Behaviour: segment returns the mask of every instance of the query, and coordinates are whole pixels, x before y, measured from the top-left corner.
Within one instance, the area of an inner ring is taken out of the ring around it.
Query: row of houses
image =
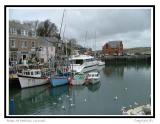
[[[33,58],[39,58],[39,61],[44,62],[44,63],[48,61],[48,58],[54,57],[55,55],[55,43],[59,40],[55,37],[49,37],[51,38],[45,37],[38,37],[36,33],[36,31],[33,27],[33,25],[25,24],[21,24],[23,23],[13,21],[9,21],[9,64],[11,65],[20,64],[24,62],[26,60],[30,60]]]
[[[15,21],[9,21],[9,63],[10,65],[21,64],[25,61],[28,60],[28,61],[37,58],[40,63],[47,63],[49,58],[54,58],[57,51],[56,52],[57,47],[62,47],[56,44],[59,43],[57,37],[41,37],[37,36],[35,26],[29,23],[22,23]],[[110,41],[104,45],[102,49],[102,53],[106,55],[123,55],[123,45],[122,41]],[[81,45],[75,45],[75,49],[79,50],[80,53],[85,53],[86,51],[86,49],[80,46]]]

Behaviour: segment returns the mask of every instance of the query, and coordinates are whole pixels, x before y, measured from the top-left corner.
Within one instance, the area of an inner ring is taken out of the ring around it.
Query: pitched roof
[[[42,38],[44,37],[38,37],[38,39],[39,45],[43,46],[52,45],[56,43],[57,41],[58,43],[58,39],[54,37],[48,37]]]
[[[19,30],[25,30],[30,31],[34,31],[33,28],[33,26],[29,23],[22,23],[18,21],[10,20],[9,23],[9,27],[18,29]]]
[[[120,47],[120,46],[122,42],[123,41],[109,41],[108,44],[111,48],[115,48]]]

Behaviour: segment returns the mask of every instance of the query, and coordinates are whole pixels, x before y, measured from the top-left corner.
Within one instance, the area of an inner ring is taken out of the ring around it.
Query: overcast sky
[[[73,38],[77,39],[78,43],[86,47],[90,47],[94,49],[100,50],[105,43],[109,41],[118,40],[122,40],[125,48],[138,47],[150,47],[151,45],[151,11],[148,7],[148,9],[144,9],[138,8],[139,9],[130,8],[132,9],[114,8],[109,8],[111,9],[106,8],[100,9],[94,8],[90,9],[84,8],[66,8],[61,36],[63,36],[64,27],[66,26],[64,34],[64,37],[69,38]],[[9,11],[9,19],[11,20],[15,19],[16,20],[25,21],[38,20],[43,21],[47,19],[51,20],[50,21],[55,23],[58,27],[59,30],[62,18],[63,10],[65,9],[59,8],[26,8],[10,8]],[[85,37],[86,35],[86,39],[85,41]],[[87,36],[86,34],[87,31]]]

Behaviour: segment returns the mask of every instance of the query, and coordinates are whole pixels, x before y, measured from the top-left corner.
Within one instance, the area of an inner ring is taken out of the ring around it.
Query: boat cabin
[[[41,77],[42,76],[41,71],[40,69],[26,69],[28,70],[23,70],[22,73],[23,76],[34,77]]]
[[[91,56],[85,55],[79,55],[75,56],[69,59],[70,63],[74,65],[74,64],[79,65],[81,65],[86,62],[91,62],[95,61],[95,58]]]
[[[91,72],[89,73],[88,73],[87,77],[90,78],[99,78],[100,75],[99,72]]]

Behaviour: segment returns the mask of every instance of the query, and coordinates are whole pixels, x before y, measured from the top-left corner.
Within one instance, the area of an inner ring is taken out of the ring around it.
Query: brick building
[[[108,55],[118,55],[116,56],[121,55],[123,55],[123,45],[122,41],[110,41],[104,45],[102,49],[103,53],[103,54]]]

